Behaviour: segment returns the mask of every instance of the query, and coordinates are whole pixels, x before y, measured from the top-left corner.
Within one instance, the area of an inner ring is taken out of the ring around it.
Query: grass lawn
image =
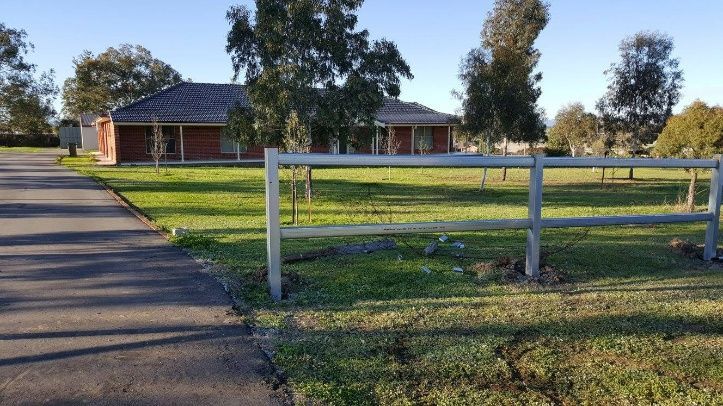
[[[25,153],[33,153],[40,152],[44,151],[57,150],[57,148],[33,147],[14,147],[0,146],[0,153],[6,152]]]
[[[102,180],[132,202],[162,228],[189,227],[193,235],[176,241],[197,254],[224,264],[238,282],[237,294],[246,301],[248,322],[269,335],[276,346],[273,362],[287,375],[287,383],[299,397],[332,404],[723,404],[723,270],[673,252],[667,245],[675,237],[703,243],[704,223],[642,227],[610,227],[589,229],[543,230],[543,248],[553,252],[577,239],[578,243],[549,257],[548,263],[564,275],[563,283],[543,286],[507,282],[499,269],[476,272],[474,265],[504,256],[524,257],[525,231],[500,231],[450,234],[450,240],[464,240],[465,259],[454,258],[455,249],[444,245],[438,255],[425,259],[420,253],[434,235],[395,236],[399,249],[355,256],[335,257],[283,266],[289,297],[277,305],[269,300],[264,279],[265,247],[264,186],[261,168],[171,168],[167,174],[156,175],[151,168],[95,167],[85,158],[63,159],[64,164]],[[488,191],[478,193],[479,169],[392,169],[389,181],[386,168],[371,169],[316,169],[312,224],[327,224],[507,218],[526,218],[527,170],[511,170],[508,182],[499,182],[499,171],[491,170]],[[687,188],[687,174],[681,170],[637,169],[635,181],[617,179],[604,189],[599,184],[600,173],[589,170],[546,169],[542,216],[663,213],[676,211],[674,204]],[[356,238],[283,241],[283,255],[362,239]],[[285,181],[283,192],[282,222],[290,222],[289,187]],[[707,173],[699,186],[698,203],[703,210],[707,200]],[[463,266],[465,274],[451,272],[453,266]],[[419,271],[424,264],[432,270],[431,275]],[[617,170],[616,177],[627,176],[627,171]]]

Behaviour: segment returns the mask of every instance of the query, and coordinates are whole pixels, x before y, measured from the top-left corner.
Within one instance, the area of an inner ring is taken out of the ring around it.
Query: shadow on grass
[[[292,287],[294,300],[287,304],[295,307],[318,306],[342,309],[359,302],[457,298],[475,298],[498,295],[603,292],[614,291],[627,292],[647,290],[633,286],[642,283],[660,282],[671,286],[648,290],[709,290],[706,286],[692,287],[687,283],[676,288],[674,281],[707,276],[708,263],[683,257],[669,249],[668,242],[675,237],[695,241],[703,239],[703,227],[699,225],[668,225],[655,227],[606,227],[594,229],[587,234],[578,229],[544,231],[543,247],[552,251],[578,239],[570,248],[551,256],[548,262],[564,273],[564,284],[544,287],[509,285],[499,272],[476,276],[472,271],[472,265],[478,262],[487,262],[503,256],[524,258],[525,232],[519,230],[453,234],[451,238],[463,240],[466,245],[462,258],[453,257],[459,251],[443,246],[437,256],[424,257],[421,253],[432,237],[425,235],[392,236],[397,242],[397,249],[369,254],[326,258],[282,266],[283,275],[292,275],[303,283]],[[266,264],[264,229],[243,229],[247,235],[241,241],[232,238],[235,229],[212,229],[199,240],[188,240],[180,243],[204,256],[216,258],[232,266],[244,283],[246,295],[250,293],[262,304],[268,303],[266,280],[257,274]],[[375,237],[351,237],[283,241],[282,255],[321,249],[335,245],[365,241]],[[450,272],[453,266],[461,266],[471,273],[460,275]],[[434,272],[428,276],[419,270],[426,265]],[[580,284],[593,284],[580,290]]]
[[[461,207],[478,207],[482,212],[487,207],[507,206],[525,208],[527,204],[528,193],[526,185],[512,183],[504,184],[499,183],[490,185],[485,192],[478,192],[474,185],[452,186],[424,186],[387,182],[365,183],[352,180],[328,179],[316,179],[315,184],[315,196],[312,204],[316,217],[324,217],[325,212],[316,206],[332,205],[338,214],[338,208],[351,206],[369,210],[370,201],[378,205],[384,212],[396,215],[408,212],[407,208],[423,205],[453,205]],[[194,181],[185,180],[161,181],[146,180],[140,182],[114,181],[111,185],[123,194],[142,193],[181,193],[188,197],[188,201],[168,202],[176,205],[153,209],[166,214],[234,215],[241,212],[251,215],[264,215],[263,205],[264,187],[262,181]],[[662,182],[654,180],[641,181],[605,187],[590,183],[545,184],[543,203],[544,207],[557,208],[607,208],[619,206],[623,201],[626,207],[640,207],[674,203],[686,190],[686,185],[679,182]],[[180,207],[183,202],[194,204],[193,196],[213,195],[220,193],[230,196],[229,200],[239,199],[239,209],[215,207]],[[707,185],[700,185],[697,193],[699,205],[704,205],[707,194]],[[289,195],[288,185],[282,183],[281,197],[284,205]],[[254,208],[240,203],[245,199],[259,200]]]

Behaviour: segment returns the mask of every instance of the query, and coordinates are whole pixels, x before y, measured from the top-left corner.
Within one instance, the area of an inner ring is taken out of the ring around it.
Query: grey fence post
[[[279,155],[277,148],[265,148],[266,207],[267,227],[267,256],[268,280],[271,297],[276,301],[281,300],[281,272],[280,267],[281,263],[280,252],[280,220],[279,197],[279,163],[278,159]]]
[[[525,271],[527,275],[535,278],[539,277],[540,271],[539,267],[540,257],[540,237],[542,225],[541,211],[542,203],[543,179],[544,155],[536,155],[534,158],[534,165],[530,169],[528,212],[528,217],[530,221],[530,227],[527,232],[526,257],[526,267]]]
[[[721,155],[716,155],[715,158],[718,162],[718,166],[711,169],[711,178],[709,198],[708,209],[708,213],[712,216],[707,223],[704,253],[704,260],[710,260],[717,256],[717,249],[719,233],[719,223],[722,187],[721,182]]]

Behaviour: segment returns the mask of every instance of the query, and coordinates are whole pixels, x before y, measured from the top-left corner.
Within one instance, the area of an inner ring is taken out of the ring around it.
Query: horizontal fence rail
[[[491,220],[444,222],[404,223],[370,224],[339,226],[301,227],[281,227],[281,239],[292,239],[322,237],[335,237],[369,235],[385,235],[419,233],[435,233],[511,229],[524,229],[529,228],[530,223],[529,219],[505,219],[501,220]]]
[[[371,235],[384,235],[513,229],[527,229],[526,262],[526,275],[539,278],[540,242],[541,229],[548,228],[588,227],[599,226],[662,224],[692,222],[707,222],[704,259],[709,260],[716,256],[718,240],[720,209],[723,187],[720,172],[721,155],[711,159],[579,158],[562,158],[538,156],[515,156],[511,157],[464,155],[417,155],[413,156],[385,155],[279,154],[278,149],[266,148],[265,155],[267,234],[268,278],[271,296],[275,300],[281,300],[281,264],[280,247],[282,239],[293,239]],[[530,168],[528,218],[463,221],[343,225],[302,227],[280,227],[280,221],[278,169],[280,165],[300,165],[333,167],[376,166],[415,167],[481,167],[488,168],[509,167]],[[607,167],[632,168],[696,168],[712,170],[708,210],[700,213],[686,213],[552,218],[541,218],[544,167],[553,168]]]
[[[597,226],[626,225],[641,225],[660,224],[708,221],[711,219],[711,214],[706,212],[701,213],[681,213],[667,214],[645,215],[631,215],[609,216],[587,217],[553,218],[542,219],[542,228],[548,228],[588,227]]]
[[[513,167],[532,167],[534,163],[534,158],[530,156],[509,157],[465,155],[452,156],[448,155],[364,155],[360,154],[344,155],[337,155],[317,153],[304,153],[300,154],[279,154],[279,165],[339,166],[357,166],[428,167],[486,167],[490,168]]]
[[[639,158],[597,158],[593,157],[577,158],[571,158],[543,157],[544,166],[551,168],[599,167],[614,168],[697,168],[710,169],[718,167],[718,161],[714,159],[661,159]]]

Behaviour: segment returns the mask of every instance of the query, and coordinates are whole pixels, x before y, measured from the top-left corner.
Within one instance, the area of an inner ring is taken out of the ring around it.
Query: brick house
[[[149,144],[152,132],[152,121],[157,121],[168,138],[167,151],[167,161],[240,161],[262,158],[263,146],[244,146],[222,136],[221,130],[225,126],[229,109],[238,104],[243,107],[251,107],[244,86],[235,84],[219,84],[182,82],[102,116],[95,122],[98,133],[98,149],[113,164],[150,162],[151,158]],[[313,147],[314,152],[347,153],[385,153],[380,146],[380,133],[393,127],[399,147],[397,153],[402,154],[429,153],[449,153],[452,147],[455,116],[435,111],[418,103],[413,103],[387,98],[376,116],[376,132],[369,146],[356,149],[337,145]]]

